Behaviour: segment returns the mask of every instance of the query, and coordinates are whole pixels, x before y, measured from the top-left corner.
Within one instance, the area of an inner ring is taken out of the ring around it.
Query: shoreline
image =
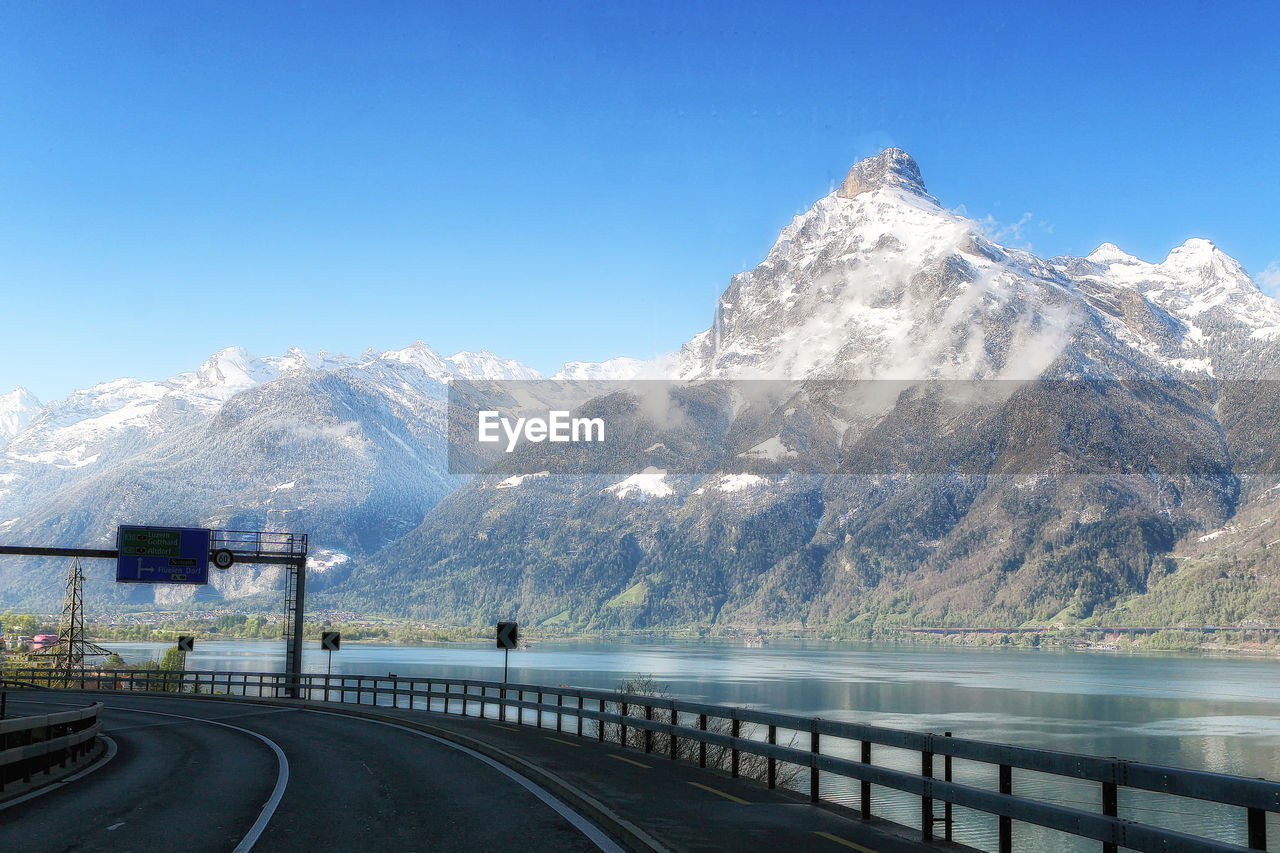
[[[1280,644],[1263,644],[1252,642],[1242,644],[1202,643],[1168,647],[1131,640],[1092,642],[1047,632],[1034,635],[1040,642],[1001,641],[1007,634],[973,634],[921,635],[906,631],[888,631],[866,638],[800,636],[787,632],[697,636],[682,632],[639,632],[624,634],[554,634],[543,636],[530,631],[518,652],[543,644],[586,642],[645,645],[672,642],[766,651],[775,643],[813,643],[834,646],[884,646],[947,647],[961,649],[1016,649],[1147,655],[1165,653],[1280,659]],[[405,641],[387,637],[344,638],[343,646],[403,648],[489,646],[495,641],[489,637]],[[258,643],[283,643],[283,638],[237,637],[198,634],[197,642]],[[113,643],[131,643],[165,645],[173,641],[168,638],[141,638],[119,639],[93,637],[94,642],[108,646]],[[308,638],[308,644],[318,644],[318,638]]]

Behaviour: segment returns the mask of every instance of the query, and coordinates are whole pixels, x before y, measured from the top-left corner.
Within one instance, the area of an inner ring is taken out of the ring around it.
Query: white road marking
[[[126,726],[112,726],[112,732],[117,734],[125,732],[169,727],[181,725],[179,722],[157,721],[151,723]],[[226,718],[241,721],[255,717],[290,712],[290,708],[277,708],[259,712],[231,715]],[[117,706],[108,706],[103,710],[123,711],[127,713],[133,709]],[[144,713],[160,713],[158,712],[140,712]]]
[[[113,710],[190,720],[218,726],[242,732],[260,740],[273,750],[277,758],[278,764],[277,780],[271,795],[261,810],[257,819],[248,832],[234,849],[232,853],[249,853],[268,824],[280,802],[288,783],[289,773],[289,763],[281,747],[266,736],[254,731],[227,723],[204,718],[116,706]]]
[[[322,714],[341,717],[348,720],[356,719],[401,730],[462,752],[490,766],[522,786],[568,821],[605,853],[626,853],[623,849],[596,826],[538,784],[491,758],[461,745],[409,727],[383,721],[333,712],[308,709],[300,709],[307,713]]]
[[[107,831],[113,831],[125,825],[125,822],[120,822],[108,827],[107,826]]]
[[[257,732],[216,720],[162,712],[144,710],[122,706],[105,706],[104,710],[143,714],[181,719],[223,727],[242,732],[256,738],[269,746],[276,755],[278,763],[277,781],[270,796],[262,808],[257,819],[232,853],[249,853],[268,824],[280,802],[288,783],[289,775],[289,766],[287,758],[277,743]],[[61,786],[95,770],[115,755],[115,742],[103,735],[108,744],[109,753],[103,760],[81,772],[50,786],[15,799],[0,806],[2,810]],[[73,703],[23,700],[31,704],[54,705],[68,705]],[[270,712],[260,712],[242,716],[257,716],[266,713],[280,713],[293,709],[278,709]]]
[[[592,823],[539,785],[491,758],[461,745],[412,728],[392,723],[328,711],[285,708],[274,713],[297,710],[310,713],[341,717],[348,720],[356,719],[401,730],[462,752],[486,764],[519,784],[555,811],[581,832],[604,853],[626,853],[623,849]],[[266,743],[276,754],[279,767],[276,785],[254,824],[232,853],[249,853],[273,816],[287,786],[289,775],[289,764],[283,751],[276,743],[260,733],[215,720],[119,706],[108,706],[103,709],[183,719],[225,727],[248,734]],[[109,753],[102,761],[56,784],[4,804],[0,810],[46,792],[89,773],[106,763],[115,753],[115,743],[109,737],[101,736],[108,741]],[[72,703],[46,702],[32,703],[66,705]]]

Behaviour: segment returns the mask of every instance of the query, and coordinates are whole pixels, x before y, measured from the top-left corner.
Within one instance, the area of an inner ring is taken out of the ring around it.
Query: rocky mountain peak
[[[41,407],[40,401],[25,388],[20,387],[7,394],[0,395],[0,446],[25,428],[39,411]]]
[[[196,370],[196,375],[202,386],[214,386],[226,383],[229,377],[238,377],[247,371],[253,358],[242,346],[231,346],[214,353]]]
[[[852,167],[836,193],[839,197],[852,198],[863,193],[887,187],[899,187],[916,194],[925,195],[927,191],[917,163],[905,150],[889,147],[876,156],[859,161]]]
[[[1186,293],[1215,292],[1223,296],[1233,292],[1251,295],[1260,294],[1259,289],[1238,261],[1224,252],[1208,239],[1192,238],[1172,250],[1167,257],[1159,266],[1160,270],[1179,280]]]
[[[27,389],[19,386],[7,394],[0,395],[0,409],[6,410],[20,408],[38,408],[40,404],[38,398]]]
[[[1114,263],[1131,264],[1143,263],[1138,258],[1124,251],[1114,243],[1105,241],[1085,258],[1092,262],[1105,265]]]

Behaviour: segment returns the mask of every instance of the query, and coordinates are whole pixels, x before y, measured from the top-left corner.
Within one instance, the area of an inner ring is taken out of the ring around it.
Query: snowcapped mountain
[[[1250,363],[1268,352],[1280,331],[1280,308],[1255,285],[1238,263],[1204,239],[1190,239],[1159,265],[1144,263],[1108,243],[1083,259],[1041,259],[1027,251],[1000,246],[984,236],[980,224],[947,209],[927,193],[917,165],[903,150],[891,149],[854,167],[839,188],[788,224],[760,266],[734,276],[720,300],[712,327],[685,344],[670,367],[681,378],[1001,379],[1041,377],[1053,363],[1056,375],[1112,375],[1129,378],[1191,371],[1242,378],[1254,375]]]
[[[284,357],[256,359],[237,346],[218,352],[196,370],[161,381],[118,379],[75,392],[64,400],[52,402],[11,439],[0,459],[0,470],[6,467],[20,479],[38,469],[23,470],[23,465],[50,467],[63,470],[106,466],[164,431],[208,417],[234,395],[294,369],[332,369],[346,364],[346,359],[322,353],[312,356],[294,347]]]
[[[1180,536],[1216,527],[1235,512],[1256,473],[1267,469],[1280,436],[1256,408],[1270,391],[1236,383],[1280,372],[1274,333],[1280,313],[1234,261],[1205,241],[1191,240],[1159,265],[1142,263],[1108,244],[1085,258],[1045,258],[989,240],[978,225],[930,197],[918,166],[905,151],[893,149],[855,165],[839,188],[793,219],[758,266],[734,276],[718,302],[712,325],[659,365],[656,372],[689,381],[677,418],[653,419],[641,406],[613,396],[599,405],[634,442],[614,448],[609,470],[631,466],[613,477],[548,476],[556,461],[543,445],[460,487],[430,512],[421,526],[357,568],[346,588],[358,598],[373,587],[418,615],[483,621],[499,614],[534,623],[607,626],[723,621],[806,623],[889,615],[933,621],[974,617],[1002,622],[1084,615],[1158,582],[1171,568],[1166,556]],[[667,462],[688,459],[692,433],[713,438],[718,451],[700,454],[710,467],[678,476]],[[895,380],[876,405],[850,404],[848,389],[865,389],[867,380]],[[720,382],[745,379],[792,380],[770,396]],[[958,399],[954,387],[987,380],[993,395]],[[593,377],[565,366],[557,378]]]
[[[537,379],[539,372],[488,352],[462,352],[445,358],[420,341],[401,350],[365,352],[359,359],[292,348],[281,357],[255,358],[240,348],[223,349],[194,371],[159,381],[124,379],[100,384],[43,407],[0,451],[0,538],[8,544],[69,544],[91,546],[109,543],[118,523],[197,525],[228,529],[281,529],[312,533],[316,546],[332,549],[342,556],[373,550],[412,528],[458,480],[446,474],[445,425],[447,382],[454,378]],[[0,567],[0,589],[34,595],[30,574],[11,562]],[[270,570],[259,580],[215,577],[215,585],[244,595],[275,582]],[[190,589],[161,590],[160,597],[189,594]]]
[[[575,381],[603,381],[626,380],[641,378],[651,375],[658,375],[662,364],[628,357],[617,357],[601,362],[567,362],[550,378],[554,380]]]
[[[388,393],[399,391],[402,404],[424,394],[439,396],[443,384],[453,377],[476,379],[539,379],[542,374],[516,361],[506,360],[488,352],[460,352],[445,359],[420,340],[402,350],[366,352],[359,360],[324,352],[308,353],[295,347],[278,357],[255,358],[238,346],[218,352],[197,369],[160,381],[121,379],[102,383],[40,408],[34,397],[20,390],[3,398],[3,423],[9,439],[0,460],[0,474],[17,483],[52,470],[103,469],[140,450],[164,433],[209,419],[235,396],[292,372],[346,372],[388,383]]]
[[[904,151],[891,149],[854,167],[839,188],[788,224],[760,266],[734,276],[721,298],[712,327],[685,345],[673,366],[682,378],[836,378],[853,379],[996,378],[1038,374],[1065,346],[1079,301],[1067,282],[1033,254],[997,246],[983,236],[978,225],[941,206],[925,189],[918,167]]]
[[[1280,333],[1280,308],[1273,299],[1263,294],[1237,261],[1224,253],[1207,239],[1193,238],[1173,249],[1161,264],[1150,264],[1125,253],[1113,244],[1105,243],[1085,258],[1104,269],[1110,280],[1133,288],[1145,297],[1187,321],[1214,315],[1250,326],[1259,332],[1254,337],[1270,339]]]
[[[1147,263],[1106,242],[1080,262],[1073,259],[1053,259],[1054,267],[1085,289],[1128,289],[1140,295],[1146,303],[1169,314],[1176,352],[1165,352],[1167,362],[1184,370],[1194,370],[1224,379],[1273,378],[1277,339],[1280,335],[1280,304],[1262,292],[1237,261],[1224,253],[1208,240],[1194,237],[1175,249],[1159,264]],[[1116,328],[1119,335],[1131,334],[1139,329]],[[1144,341],[1138,345],[1151,351],[1152,342]]]
[[[461,352],[446,359],[450,366],[450,372],[440,379],[455,377],[474,379],[499,380],[531,380],[543,378],[541,373],[515,360],[505,360],[485,349],[479,353]]]

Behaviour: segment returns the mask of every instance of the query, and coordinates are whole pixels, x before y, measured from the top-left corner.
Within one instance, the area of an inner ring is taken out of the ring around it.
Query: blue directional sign
[[[117,582],[208,584],[210,530],[198,528],[166,528],[122,525],[117,530]]]

